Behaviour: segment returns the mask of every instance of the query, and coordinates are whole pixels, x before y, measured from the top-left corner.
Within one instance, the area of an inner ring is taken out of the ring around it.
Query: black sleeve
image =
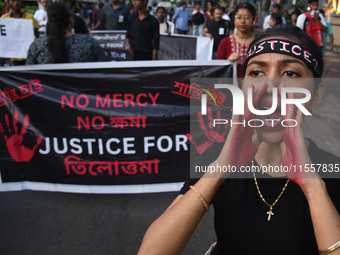
[[[209,20],[208,22],[207,20],[206,27],[207,28],[208,28],[210,34],[210,30],[211,20]]]
[[[159,32],[159,23],[155,18],[154,24],[153,37],[152,48],[158,50],[159,50],[160,33]]]
[[[134,15],[130,15],[127,21],[126,37],[127,38],[129,38],[130,40],[131,36],[131,24],[133,16]]]
[[[214,143],[206,150],[199,156],[195,164],[196,165],[201,165],[199,166],[208,165],[211,163],[216,160],[220,153],[224,144],[224,142],[220,143]],[[199,179],[197,178],[190,178],[190,173],[187,177],[185,182],[179,193],[180,194],[184,194],[188,191],[190,186],[195,184]]]

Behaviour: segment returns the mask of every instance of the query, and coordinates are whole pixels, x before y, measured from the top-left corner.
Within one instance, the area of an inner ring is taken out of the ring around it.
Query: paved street
[[[176,196],[176,193],[116,195],[96,195],[25,191],[0,193],[0,255],[23,255],[27,254],[42,255],[99,255],[116,254],[123,255],[136,254],[146,229],[167,207]],[[340,53],[327,51],[324,77],[334,79],[330,84],[326,84],[327,90],[322,107],[315,112],[312,117],[306,120],[309,126],[306,132],[322,148],[340,156],[340,86],[336,82],[335,78],[340,76]],[[202,255],[215,240],[213,226],[213,209],[205,215],[182,255]]]

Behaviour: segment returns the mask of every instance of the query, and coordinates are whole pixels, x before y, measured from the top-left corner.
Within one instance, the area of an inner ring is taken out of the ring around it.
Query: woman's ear
[[[315,93],[312,103],[311,108],[313,109],[317,109],[320,105],[323,99],[323,98],[325,91],[326,87],[325,89],[325,85],[324,83],[320,83],[318,84],[318,88],[315,92]]]
[[[69,20],[70,20],[71,25],[72,23],[72,28],[74,24],[74,17],[72,16],[70,16]]]

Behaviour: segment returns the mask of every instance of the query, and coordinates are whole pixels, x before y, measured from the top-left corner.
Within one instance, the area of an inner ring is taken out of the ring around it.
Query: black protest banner
[[[91,187],[84,192],[105,193],[116,193],[151,192],[157,190],[171,190],[178,189],[178,183],[184,181],[189,172],[189,151],[190,139],[198,136],[190,133],[190,100],[201,100],[197,88],[191,89],[190,78],[233,77],[233,66],[227,61],[180,61],[182,63],[142,61],[144,62],[66,64],[8,68],[0,70],[0,146],[1,150],[0,161],[1,182],[0,190],[17,190],[26,188],[47,190],[77,192],[83,192],[82,187]],[[231,98],[226,93],[223,98],[225,107],[218,110],[230,112]],[[143,188],[153,184],[164,184],[166,188],[157,189]]]
[[[173,35],[169,36],[161,33],[160,40],[160,44],[158,54],[158,60],[206,60],[211,59],[212,45],[212,41],[208,38],[198,38],[194,36],[189,36]],[[92,31],[91,36],[98,41],[110,61],[124,61],[133,60],[133,56],[125,48],[125,31]]]
[[[91,36],[98,41],[100,45],[103,49],[107,57],[110,61],[126,61],[133,60],[133,56],[129,53],[129,51],[125,49],[125,45],[126,31],[91,31]]]

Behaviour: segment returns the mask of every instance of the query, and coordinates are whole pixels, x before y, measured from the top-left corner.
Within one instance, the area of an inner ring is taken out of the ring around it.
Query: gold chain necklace
[[[278,201],[284,192],[289,182],[289,179],[288,179],[283,188],[281,192],[277,198],[274,202],[274,203],[270,205],[264,198],[261,193],[258,185],[254,170],[254,160],[252,160],[252,170],[256,187],[259,195],[260,197],[266,205],[270,207],[270,210],[267,212],[268,216],[267,220],[270,221],[272,215],[274,215],[273,211],[273,207]]]

